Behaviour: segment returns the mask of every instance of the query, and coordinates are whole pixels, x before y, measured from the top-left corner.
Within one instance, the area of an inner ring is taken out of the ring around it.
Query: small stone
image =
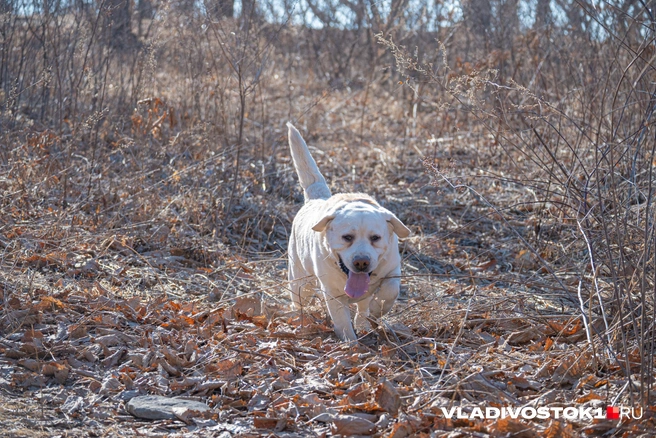
[[[173,419],[177,418],[173,411],[173,408],[186,408],[191,410],[205,412],[211,409],[203,403],[197,401],[173,397],[167,397],[150,395],[148,396],[140,396],[130,399],[126,406],[126,410],[135,417],[154,420],[167,419]]]

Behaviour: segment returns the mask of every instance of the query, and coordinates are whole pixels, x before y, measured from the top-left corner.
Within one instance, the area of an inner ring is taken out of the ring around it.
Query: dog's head
[[[340,267],[347,277],[345,291],[351,298],[358,298],[367,292],[370,276],[388,252],[389,246],[395,241],[396,237],[407,237],[411,231],[390,211],[380,206],[374,201],[369,198],[350,202],[339,203],[324,216],[313,226],[313,231],[324,232],[327,243],[331,250],[336,256]]]

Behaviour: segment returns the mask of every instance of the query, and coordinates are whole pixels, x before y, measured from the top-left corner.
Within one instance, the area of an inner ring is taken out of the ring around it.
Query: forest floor
[[[530,190],[507,179],[484,178],[492,172],[512,174],[513,168],[501,168],[492,138],[463,136],[396,135],[391,122],[378,136],[362,134],[357,116],[364,91],[346,96],[335,93],[312,110],[319,115],[309,126],[298,123],[334,190],[368,191],[412,229],[414,235],[402,241],[403,272],[401,297],[380,327],[353,346],[337,341],[320,299],[302,313],[291,311],[286,280],[286,234],[302,199],[285,145],[284,117],[272,128],[277,139],[271,162],[261,162],[249,156],[241,178],[250,188],[229,201],[232,216],[217,218],[211,192],[216,185],[217,160],[176,145],[152,154],[137,147],[147,135],[120,149],[108,146],[97,153],[106,169],[99,178],[83,171],[66,183],[42,173],[57,152],[47,133],[13,151],[13,164],[1,178],[5,195],[0,236],[0,421],[3,437],[78,436],[266,436],[295,437],[339,435],[408,436],[491,436],[542,437],[650,435],[656,427],[652,410],[638,420],[583,419],[447,418],[442,409],[508,407],[606,409],[607,405],[632,406],[626,391],[628,381],[602,352],[591,353],[575,292],[582,266],[559,264],[562,255],[576,251],[574,222],[540,224],[540,214],[520,201],[531,198]],[[144,394],[187,397],[207,403],[213,410],[205,414],[186,412],[174,419],[153,421],[135,418],[125,410],[128,400]],[[383,92],[378,103],[371,97],[376,120],[399,120]],[[426,158],[455,180],[472,177],[456,187],[443,182],[424,167]],[[548,260],[557,272],[545,270],[538,257]],[[83,158],[71,158],[84,169]]]

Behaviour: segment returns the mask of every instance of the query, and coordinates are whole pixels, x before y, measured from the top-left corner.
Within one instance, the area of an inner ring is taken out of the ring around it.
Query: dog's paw
[[[354,327],[356,332],[361,335],[365,335],[369,333],[373,330],[370,322],[367,317],[359,314],[357,314],[354,323]]]

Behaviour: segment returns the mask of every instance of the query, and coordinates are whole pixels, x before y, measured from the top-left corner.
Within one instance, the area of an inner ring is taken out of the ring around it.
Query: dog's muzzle
[[[339,263],[338,263],[340,268],[347,276],[348,277],[350,272],[351,272],[347,266],[344,263],[341,258],[341,256],[338,256]],[[371,276],[372,272],[368,272],[368,275]]]

